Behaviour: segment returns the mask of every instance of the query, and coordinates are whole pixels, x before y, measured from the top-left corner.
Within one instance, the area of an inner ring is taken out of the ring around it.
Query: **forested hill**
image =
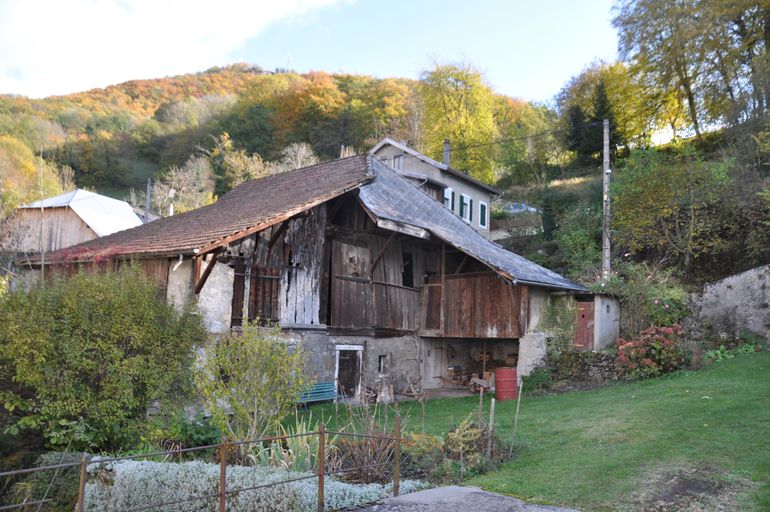
[[[323,73],[267,72],[252,66],[236,65],[194,74],[151,80],[138,80],[91,91],[37,100],[16,96],[0,96],[0,135],[5,137],[4,147],[23,145],[34,153],[41,151],[48,163],[71,168],[78,186],[89,187],[119,196],[133,187],[141,187],[148,177],[164,173],[171,165],[182,166],[191,156],[242,151],[241,157],[259,157],[261,161],[280,161],[287,145],[306,142],[320,159],[337,158],[343,145],[348,151],[363,152],[383,136],[395,136],[437,157],[444,138],[449,137],[459,146],[470,146],[496,138],[547,127],[548,109],[496,94],[483,84],[480,74],[467,67],[437,67],[421,81]],[[457,150],[454,165],[492,182],[500,160],[488,149]],[[469,85],[455,112],[437,111],[449,79],[460,77]],[[215,193],[223,193],[225,185],[220,179]]]

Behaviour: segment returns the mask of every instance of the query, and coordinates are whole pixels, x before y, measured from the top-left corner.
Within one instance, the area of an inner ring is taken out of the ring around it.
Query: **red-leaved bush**
[[[639,378],[650,377],[677,370],[684,364],[684,354],[681,337],[682,329],[678,323],[670,327],[651,327],[642,331],[638,339],[630,341],[621,338],[617,340],[616,368],[630,378]]]

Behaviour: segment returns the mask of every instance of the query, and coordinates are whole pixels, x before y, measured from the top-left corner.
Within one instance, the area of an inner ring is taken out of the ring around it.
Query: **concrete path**
[[[575,510],[550,506],[530,504],[514,498],[482,490],[476,487],[446,486],[421,491],[387,499],[380,503],[358,509],[354,512],[439,512],[454,511],[459,512],[470,510],[477,512],[579,512]]]

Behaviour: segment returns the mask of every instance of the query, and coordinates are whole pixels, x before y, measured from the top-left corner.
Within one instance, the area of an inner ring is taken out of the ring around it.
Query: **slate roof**
[[[551,271],[488,240],[478,233],[472,227],[441,204],[410,184],[378,160],[373,160],[372,169],[375,179],[359,188],[359,197],[368,210],[377,217],[427,230],[440,239],[484,263],[516,282],[557,288],[574,291],[586,291],[586,289],[555,272]]]
[[[52,263],[59,261],[88,261],[133,256],[153,256],[185,254],[194,254],[200,249],[243,231],[262,224],[266,227],[284,218],[304,211],[355,188],[371,178],[366,156],[356,156],[312,166],[247,182],[226,193],[213,204],[194,210],[159,219],[143,225],[47,254],[46,261]],[[38,263],[39,258],[31,257],[18,263]]]
[[[361,202],[375,217],[424,230],[482,262],[514,282],[577,291],[585,289],[563,277],[501,247],[486,239],[464,221],[372,156],[357,156],[328,162],[244,183],[221,197],[211,205],[162,219],[48,254],[45,262],[85,261],[134,256],[174,256],[178,254],[192,254],[260,230],[357,188]],[[20,262],[39,263],[35,257]]]
[[[128,203],[81,189],[77,189],[70,192],[24,205],[20,206],[21,209],[31,209],[69,207],[92,229],[97,236],[102,237],[120,231],[135,227],[142,224],[142,220],[136,214]]]

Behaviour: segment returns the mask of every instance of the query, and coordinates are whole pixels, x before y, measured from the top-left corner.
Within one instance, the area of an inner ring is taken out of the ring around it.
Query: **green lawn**
[[[686,372],[641,382],[615,385],[595,390],[522,399],[515,457],[496,471],[468,480],[468,484],[534,501],[575,507],[585,510],[622,510],[646,508],[668,490],[677,495],[692,489],[714,495],[713,507],[724,506],[726,510],[770,510],[770,352],[740,355],[697,372]],[[440,436],[478,407],[478,399],[470,398],[430,400],[426,407],[425,430]],[[516,402],[498,403],[496,414],[497,433],[503,436],[510,435]],[[399,404],[408,416],[408,430],[421,429],[419,404],[411,402]],[[324,417],[334,429],[334,405],[312,407],[314,418]]]

